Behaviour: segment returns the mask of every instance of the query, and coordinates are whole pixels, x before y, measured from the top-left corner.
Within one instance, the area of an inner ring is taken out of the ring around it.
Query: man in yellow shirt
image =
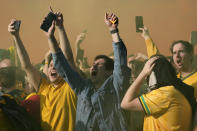
[[[31,63],[28,55],[21,40],[19,35],[19,31],[20,27],[17,27],[16,24],[18,21],[13,19],[9,25],[8,30],[11,34],[16,44],[16,47],[17,51],[21,64],[22,67],[25,71],[30,80],[31,83],[40,96],[40,104],[41,120],[41,124],[44,131],[73,131],[75,127],[76,104],[77,98],[75,94],[68,84],[68,83],[63,80],[58,74],[55,69],[52,60],[49,61],[48,66],[48,76],[49,80],[46,79],[42,77],[39,71],[35,69]],[[74,68],[75,68],[72,53],[69,42],[67,38],[63,24],[63,17],[61,13],[56,13],[56,25],[59,32],[61,49],[63,50],[64,54],[70,61],[70,65]]]
[[[41,123],[44,130],[50,130],[55,131],[53,130],[59,131],[64,130],[73,131],[75,126],[76,108],[77,97],[76,96],[74,92],[70,87],[67,82],[64,81],[57,73],[53,65],[53,61],[51,61],[48,70],[49,70],[48,74],[50,81],[46,80],[47,79],[42,79],[39,87],[38,93],[40,96],[40,103],[41,117],[42,123]]]
[[[181,40],[173,42],[170,49],[172,54],[172,63],[176,69],[178,73],[177,76],[179,78],[185,83],[194,87],[194,92],[196,100],[197,102],[197,70],[192,68],[192,63],[194,56],[194,50],[193,46],[189,42]],[[144,32],[142,32],[142,36],[145,40],[146,44],[148,57],[150,58],[152,55],[159,54],[159,51],[156,45],[153,41],[147,28],[145,27],[140,29]]]

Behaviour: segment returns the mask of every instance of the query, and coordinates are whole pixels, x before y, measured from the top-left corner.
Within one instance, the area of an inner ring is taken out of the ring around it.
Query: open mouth
[[[177,63],[180,63],[181,61],[181,59],[179,59],[178,58]]]
[[[176,65],[178,66],[182,66],[183,65],[183,61],[180,59],[176,61]]]
[[[177,62],[177,64],[181,64],[181,60],[177,60],[176,64]]]
[[[52,77],[57,76],[57,73],[53,73],[55,72],[51,73],[51,76],[54,76]]]

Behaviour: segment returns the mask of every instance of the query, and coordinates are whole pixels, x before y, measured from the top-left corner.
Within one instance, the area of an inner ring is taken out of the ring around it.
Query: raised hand
[[[20,20],[12,19],[9,25],[8,26],[8,30],[11,34],[15,36],[18,35],[19,35],[20,25],[21,21]]]
[[[139,28],[142,32],[141,36],[145,39],[151,38],[149,31],[145,25],[144,28]]]
[[[47,37],[53,37],[54,36],[55,28],[55,21],[53,21],[51,26],[48,31],[48,32],[45,33]]]
[[[155,63],[155,59],[156,60],[160,57],[156,56],[154,57],[149,59],[144,66],[144,67],[141,73],[147,77],[147,76],[151,74],[152,70],[155,65],[154,61]]]
[[[87,33],[85,32],[83,32],[79,34],[76,39],[76,44],[80,44],[85,38]]]
[[[55,19],[56,23],[56,26],[60,28],[63,27],[63,16],[61,12],[57,12],[55,13],[56,17],[56,21]]]
[[[111,13],[105,13],[105,19],[104,20],[106,24],[110,30],[116,29],[118,25],[118,18],[115,14]]]

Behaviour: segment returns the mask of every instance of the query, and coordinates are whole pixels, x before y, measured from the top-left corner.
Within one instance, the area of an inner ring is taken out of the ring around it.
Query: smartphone
[[[14,22],[14,28],[17,30],[19,30],[21,22],[22,21],[18,20]]]
[[[56,15],[52,12],[50,11],[43,21],[40,27],[40,28],[46,32],[48,32],[48,30],[52,24],[53,20],[57,19],[56,18]]]
[[[197,43],[197,31],[192,31],[191,33],[191,37],[190,41],[192,45],[196,45]]]
[[[143,16],[137,16],[135,17],[136,25],[136,32],[143,32],[138,28],[143,28],[144,24],[143,26]]]

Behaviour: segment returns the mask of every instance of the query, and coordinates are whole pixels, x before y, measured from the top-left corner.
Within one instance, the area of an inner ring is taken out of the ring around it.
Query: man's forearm
[[[72,68],[63,54],[61,50],[59,50],[56,54],[52,54],[54,63],[54,65],[59,75],[63,77],[66,82],[69,83],[70,86],[76,93],[83,89],[84,87],[85,82],[84,82],[83,78],[80,77],[79,73],[78,73],[72,69]]]
[[[125,45],[123,41],[121,39],[120,42],[114,43],[114,50],[113,48],[114,52],[114,59],[116,57],[117,60],[119,60],[120,66],[127,66],[127,50]]]
[[[20,60],[22,68],[25,69],[31,66],[30,58],[29,57],[25,48],[19,35],[15,35],[14,37],[13,35],[13,38],[15,42],[16,46],[15,44],[16,48],[17,51],[18,55],[18,56]]]
[[[21,63],[22,68],[24,69],[26,73],[28,78],[31,82],[35,90],[38,91],[39,85],[40,79],[41,81],[41,76],[39,72],[39,71],[36,70],[33,66],[30,61],[30,59],[24,46],[21,40],[19,35],[14,35],[16,36],[13,36],[15,42],[18,55],[19,59]]]
[[[64,26],[56,28],[58,29],[58,30],[60,41],[60,48],[61,48],[63,53],[66,57],[69,63],[72,67],[74,66],[74,62],[73,53],[71,48],[70,43],[68,39],[67,35],[65,31]]]
[[[59,48],[59,46],[54,36],[55,35],[53,35],[49,37],[48,40],[49,46],[51,53],[56,54],[54,53],[58,52]]]
[[[71,59],[72,58],[73,60],[73,54],[71,49],[70,42],[69,41],[66,33],[64,27],[60,27],[62,28],[58,28],[58,31],[60,39],[60,48],[62,49],[63,53],[67,58],[67,59]]]
[[[110,32],[114,30],[118,31],[114,33],[111,33],[112,37],[112,41],[116,43],[116,42],[120,42],[121,38],[120,40],[120,36],[118,30],[119,29],[109,29]]]

